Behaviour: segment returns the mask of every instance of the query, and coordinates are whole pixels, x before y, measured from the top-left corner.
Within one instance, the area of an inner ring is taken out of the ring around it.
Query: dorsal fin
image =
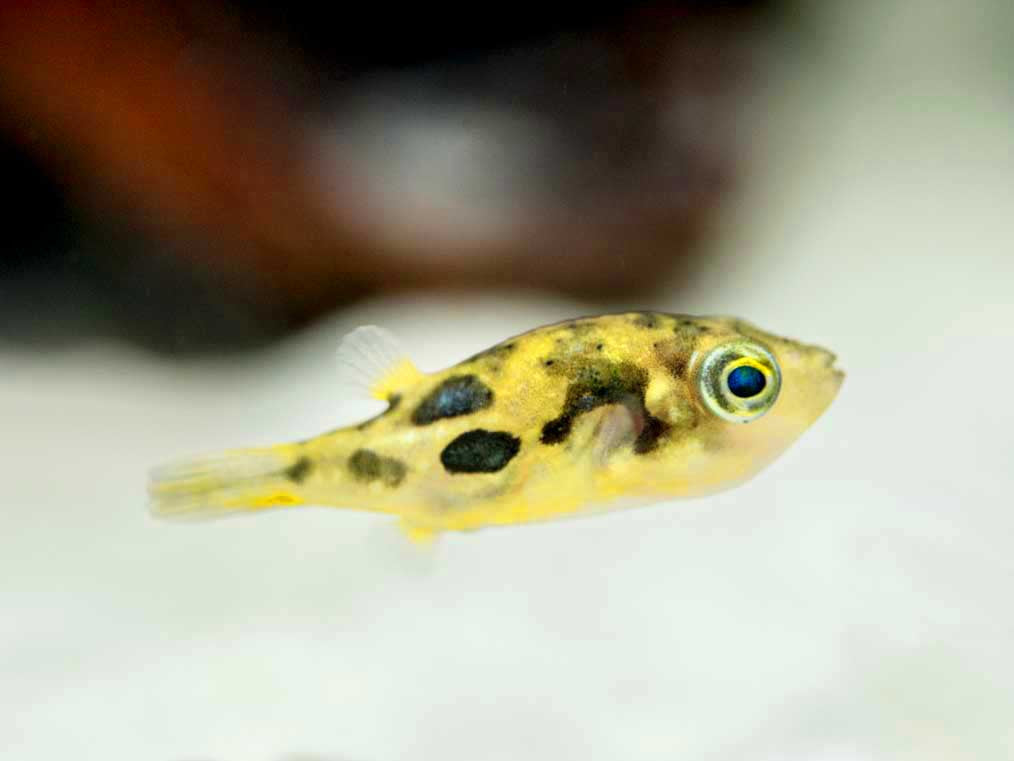
[[[390,396],[415,383],[422,374],[411,360],[396,336],[386,329],[373,325],[359,326],[344,336],[339,345],[336,356],[341,382],[349,393],[387,401]]]

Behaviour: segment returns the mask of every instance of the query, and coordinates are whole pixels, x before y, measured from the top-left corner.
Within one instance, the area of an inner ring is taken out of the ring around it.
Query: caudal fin
[[[214,455],[173,462],[155,469],[150,474],[148,486],[149,506],[155,516],[167,519],[208,519],[236,513],[303,504],[297,484],[310,465],[287,447],[268,448],[233,450]]]

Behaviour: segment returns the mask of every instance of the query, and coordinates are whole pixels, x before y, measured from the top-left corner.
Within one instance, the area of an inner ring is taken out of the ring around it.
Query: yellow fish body
[[[409,533],[421,537],[444,531],[527,523],[724,490],[748,480],[776,458],[822,414],[836,396],[844,376],[830,351],[767,333],[737,318],[635,312],[570,320],[518,335],[441,372],[423,373],[414,366],[387,331],[370,326],[352,331],[339,348],[339,362],[389,408],[370,420],[304,441],[234,451],[169,465],[153,472],[149,488],[153,513],[163,517],[197,517],[298,505],[333,506],[395,514]]]

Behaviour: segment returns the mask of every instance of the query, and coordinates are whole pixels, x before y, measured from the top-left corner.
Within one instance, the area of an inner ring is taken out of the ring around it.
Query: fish
[[[829,349],[770,333],[737,316],[635,311],[581,317],[544,325],[512,337],[438,372],[421,372],[393,332],[376,325],[363,325],[343,336],[337,351],[341,388],[386,402],[386,409],[368,419],[300,441],[248,446],[168,463],[151,471],[148,486],[150,511],[161,519],[200,519],[301,506],[355,509],[394,516],[409,538],[427,542],[440,534],[536,523],[714,494],[745,484],[770,465],[822,416],[838,394],[846,375]]]

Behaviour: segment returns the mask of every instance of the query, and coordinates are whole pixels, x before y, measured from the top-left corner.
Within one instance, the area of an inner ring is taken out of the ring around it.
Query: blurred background
[[[724,3],[694,2],[622,4],[583,11],[505,9],[463,13],[455,4],[402,11],[364,9],[338,15],[310,4],[191,3],[9,3],[0,17],[0,102],[12,237],[3,257],[4,333],[23,341],[76,341],[92,335],[114,335],[162,352],[220,351],[261,344],[367,296],[414,289],[511,285],[613,299],[650,288],[660,276],[685,266],[741,169],[741,111],[762,67],[772,22],[787,9],[756,0]],[[26,321],[18,315],[41,300],[50,308]]]
[[[0,162],[6,235],[0,241],[0,746],[16,759],[165,759],[169,761],[377,761],[391,759],[698,759],[709,761],[949,761],[1014,759],[1013,415],[1007,384],[1014,375],[1014,5],[1004,0],[777,1],[630,3],[596,8],[330,8],[233,2],[53,2],[0,4]],[[423,370],[438,370],[511,335],[568,316],[626,309],[740,314],[765,328],[835,349],[848,376],[838,401],[792,450],[754,481],[726,495],[576,521],[445,537],[432,555],[413,554],[387,519],[353,512],[305,509],[195,526],[160,525],[146,513],[147,469],[180,455],[307,437],[377,411],[335,388],[334,348],[357,324],[380,323],[402,337]]]

